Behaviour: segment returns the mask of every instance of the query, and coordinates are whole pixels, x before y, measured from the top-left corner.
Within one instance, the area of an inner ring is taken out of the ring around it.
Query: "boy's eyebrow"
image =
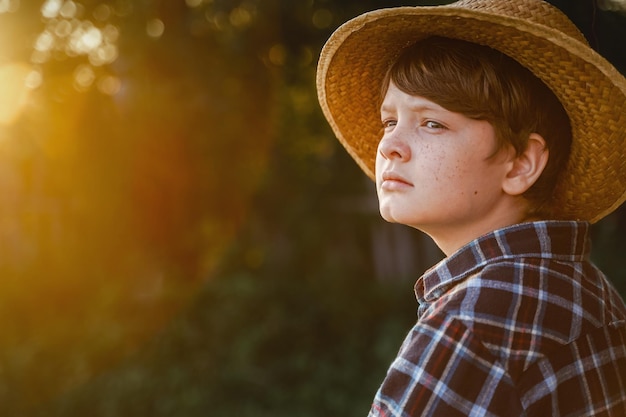
[[[438,106],[434,106],[426,104],[418,104],[420,105],[415,105],[409,106],[410,110],[415,112],[428,111],[440,111],[445,110]]]
[[[390,106],[388,106],[384,104],[383,103],[380,107],[380,111],[381,113],[386,112],[390,112],[391,110]]]
[[[409,105],[409,109],[413,112],[430,111],[446,111],[446,109],[437,106],[437,107],[426,104],[418,104],[414,105]],[[388,106],[383,103],[380,108],[380,113],[387,112],[392,112],[394,108],[393,106]]]

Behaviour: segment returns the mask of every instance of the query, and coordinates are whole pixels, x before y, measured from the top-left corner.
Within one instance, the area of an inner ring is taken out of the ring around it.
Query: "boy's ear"
[[[512,157],[511,163],[511,167],[506,176],[503,183],[503,189],[507,194],[516,196],[522,194],[530,188],[537,180],[543,171],[548,161],[549,153],[545,141],[542,136],[536,133],[531,133],[525,151],[519,155]]]

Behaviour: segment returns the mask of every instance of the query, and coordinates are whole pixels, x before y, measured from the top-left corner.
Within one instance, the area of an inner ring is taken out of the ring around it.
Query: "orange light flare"
[[[32,70],[29,64],[18,62],[13,62],[0,66],[0,124],[5,126],[13,124],[19,117],[25,108],[31,91],[38,81],[38,73]]]
[[[78,2],[47,0],[43,8],[21,1],[23,14],[3,15],[0,2],[0,242],[0,360],[4,381],[11,381],[11,394],[0,393],[0,409],[28,410],[79,386],[138,349],[190,303],[205,280],[213,277],[252,209],[251,204],[267,170],[273,144],[277,111],[270,72],[250,54],[235,55],[216,44],[211,48],[194,38],[160,41],[153,30],[127,44],[135,54],[119,58],[129,69],[116,74],[109,65],[118,59],[117,37],[124,33],[104,18],[112,10],[103,5],[95,15],[77,13]],[[12,52],[11,38],[32,39],[24,51]],[[188,60],[180,60],[180,46],[201,48],[202,53],[188,53]],[[232,23],[247,24],[249,16],[241,10]],[[163,2],[168,8],[187,7],[178,2]]]

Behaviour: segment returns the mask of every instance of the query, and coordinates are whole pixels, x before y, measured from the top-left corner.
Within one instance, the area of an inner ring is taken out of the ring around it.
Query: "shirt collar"
[[[537,222],[523,223],[496,230],[480,237],[464,246],[452,255],[444,259],[424,274],[417,282],[415,286],[416,296],[420,304],[430,303],[439,298],[453,286],[484,267],[488,263],[500,260],[515,258],[537,258],[576,262],[587,259],[590,253],[589,228],[589,223],[572,221],[541,221]]]

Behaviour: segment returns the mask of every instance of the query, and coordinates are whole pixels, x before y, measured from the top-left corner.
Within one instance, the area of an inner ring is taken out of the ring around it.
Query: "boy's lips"
[[[382,174],[382,178],[381,187],[386,189],[395,190],[407,187],[412,187],[413,185],[412,183],[403,177],[391,171],[387,171]]]

